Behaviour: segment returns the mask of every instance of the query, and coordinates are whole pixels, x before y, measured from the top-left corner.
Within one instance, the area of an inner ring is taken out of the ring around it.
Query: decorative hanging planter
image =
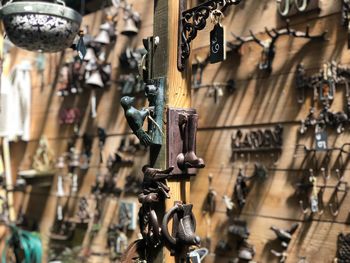
[[[56,52],[61,51],[72,46],[74,39],[78,35],[82,19],[82,17],[77,11],[65,6],[65,2],[61,0],[55,0],[55,3],[28,1],[14,2],[11,0],[3,6],[0,11],[0,16],[3,20],[6,34],[12,43],[19,47],[30,51],[51,52]]]

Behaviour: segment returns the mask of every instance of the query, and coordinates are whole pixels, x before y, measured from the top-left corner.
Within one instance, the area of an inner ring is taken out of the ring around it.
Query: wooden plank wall
[[[197,146],[197,154],[206,160],[206,168],[200,171],[196,177],[192,179],[191,195],[198,226],[197,232],[203,239],[207,236],[211,237],[211,253],[205,262],[227,262],[236,255],[236,251],[222,257],[215,255],[215,246],[218,241],[228,239],[226,231],[230,221],[225,212],[225,208],[221,199],[224,194],[231,196],[239,167],[246,167],[247,174],[251,174],[254,161],[262,161],[269,169],[269,176],[265,182],[256,184],[252,187],[240,218],[246,220],[251,234],[248,241],[256,247],[255,261],[262,262],[279,262],[269,254],[269,249],[275,245],[273,232],[268,228],[272,225],[287,229],[294,221],[301,224],[290,245],[288,252],[289,256],[287,262],[297,262],[299,257],[306,256],[309,262],[332,262],[336,252],[337,233],[350,230],[347,224],[350,207],[348,194],[337,217],[333,217],[327,209],[322,216],[314,216],[312,220],[305,219],[299,208],[294,185],[300,180],[302,173],[300,169],[313,168],[302,164],[300,158],[293,158],[295,143],[304,143],[311,147],[313,142],[312,132],[302,136],[297,135],[300,121],[305,118],[311,104],[310,96],[303,105],[297,103],[295,88],[295,70],[298,63],[303,62],[308,73],[316,72],[327,61],[334,60],[343,64],[350,64],[350,53],[347,49],[347,32],[341,25],[341,1],[320,0],[322,10],[290,19],[292,27],[299,30],[304,30],[306,24],[310,24],[310,33],[316,34],[328,30],[328,41],[311,41],[283,36],[277,42],[272,74],[263,74],[256,68],[259,61],[261,48],[254,43],[245,44],[239,53],[229,53],[226,62],[206,66],[202,83],[224,82],[234,78],[237,90],[232,94],[225,93],[216,104],[206,88],[193,92],[193,107],[197,109],[200,116]],[[129,133],[119,102],[120,96],[117,84],[113,84],[108,90],[98,93],[98,117],[93,121],[89,116],[89,92],[82,96],[62,99],[56,96],[52,84],[62,58],[60,54],[46,56],[45,87],[41,90],[37,71],[32,70],[33,83],[32,138],[28,143],[18,142],[11,145],[13,167],[15,171],[28,168],[41,136],[48,138],[49,145],[56,156],[65,151],[67,142],[72,132],[72,127],[61,126],[58,121],[59,110],[63,107],[75,105],[83,111],[84,115],[80,133],[96,133],[97,126],[105,128],[109,136],[103,153],[105,157],[115,150],[123,136]],[[231,145],[231,135],[241,126],[246,130],[262,127],[271,127],[278,123],[284,123],[284,140],[283,151],[276,166],[268,158],[260,156],[251,157],[250,161],[232,162]],[[275,0],[263,0],[261,1],[250,1],[230,9],[223,22],[228,30],[238,35],[247,36],[250,29],[263,39],[267,38],[263,28],[281,28],[285,24],[277,14]],[[48,245],[49,230],[54,221],[57,200],[56,195],[56,177],[50,190],[32,189],[26,208],[26,213],[29,218],[39,220],[45,250]],[[113,79],[117,80],[120,73],[118,56],[126,46],[141,47],[141,38],[152,35],[153,7],[149,0],[133,1],[134,8],[139,11],[143,19],[142,28],[139,35],[131,40],[121,35],[109,59],[113,66]],[[106,231],[109,223],[115,220],[118,200],[113,197],[108,197],[104,208],[103,226],[93,243],[92,250],[99,252],[106,252]],[[208,190],[208,174],[213,174],[213,187],[218,192],[217,201],[217,211],[210,219],[202,214],[201,208]],[[97,140],[95,138],[92,165],[88,172],[80,177],[79,197],[88,194],[95,179],[98,159]],[[212,28],[209,23],[207,28],[200,32],[192,47],[192,55],[204,57],[208,54],[209,32]],[[140,175],[140,169],[147,161],[147,156],[135,158],[135,165],[131,168],[123,168],[120,172],[118,185],[123,187],[125,176],[133,172]],[[34,60],[35,54],[15,49],[11,55],[11,66],[24,59]],[[87,16],[84,21],[96,35],[102,16],[99,12]],[[337,136],[333,131],[329,139],[329,146],[340,146],[350,138],[348,132]],[[336,111],[343,109],[344,88],[337,91],[331,110]],[[325,203],[329,201],[333,190],[329,189],[325,191]],[[336,179],[333,174],[328,185],[335,185]],[[91,258],[90,262],[103,262],[101,258]],[[123,23],[118,23],[118,31],[122,31]],[[22,196],[17,195],[17,208]],[[130,238],[135,238],[136,233],[130,233]],[[350,179],[346,169],[345,180]],[[135,197],[122,197],[136,201]],[[229,42],[233,38],[228,34]],[[332,156],[333,163],[337,156]],[[82,144],[79,139],[78,148]]]

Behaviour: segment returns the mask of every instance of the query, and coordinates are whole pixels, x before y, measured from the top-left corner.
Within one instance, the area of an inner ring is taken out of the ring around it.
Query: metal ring
[[[298,11],[303,12],[307,9],[309,2],[309,0],[295,0],[295,5],[298,10]],[[301,5],[299,4],[301,1]]]
[[[173,238],[169,233],[168,228],[168,224],[170,220],[174,215],[177,210],[179,209],[178,205],[176,205],[173,207],[164,215],[162,223],[162,232],[164,236],[169,243],[174,246],[176,246],[177,242],[177,239]]]
[[[171,245],[176,246],[178,242],[178,240],[169,234],[168,228],[168,224],[170,220],[178,210],[182,210],[183,209],[181,204],[177,204],[173,207],[164,215],[161,228],[163,234],[165,238]],[[193,223],[193,229],[195,232],[196,228],[196,220],[194,215],[192,211],[191,212],[191,216]]]
[[[283,0],[276,0],[278,11],[279,12],[281,16],[287,16],[289,14],[290,10],[291,4],[290,0],[284,0],[284,5],[284,9],[282,9],[282,2]]]

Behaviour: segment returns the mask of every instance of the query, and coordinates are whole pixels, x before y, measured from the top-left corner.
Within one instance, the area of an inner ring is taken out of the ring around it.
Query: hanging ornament
[[[30,51],[51,52],[56,52],[61,51],[72,46],[75,38],[78,35],[82,19],[82,17],[77,11],[65,6],[65,2],[61,0],[55,0],[55,3],[50,3],[38,1],[20,1],[10,0],[0,9],[0,16],[3,21],[6,33],[6,34],[12,43],[19,47]]]

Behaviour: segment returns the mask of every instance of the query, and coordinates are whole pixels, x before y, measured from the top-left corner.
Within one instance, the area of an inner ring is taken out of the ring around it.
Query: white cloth
[[[19,138],[27,142],[30,138],[30,126],[31,104],[31,78],[30,73],[31,67],[29,61],[23,61],[20,65],[16,66],[11,73],[10,77],[6,76],[2,76],[1,83],[1,94],[0,117],[0,136],[2,137],[6,136],[10,140],[15,140]]]

